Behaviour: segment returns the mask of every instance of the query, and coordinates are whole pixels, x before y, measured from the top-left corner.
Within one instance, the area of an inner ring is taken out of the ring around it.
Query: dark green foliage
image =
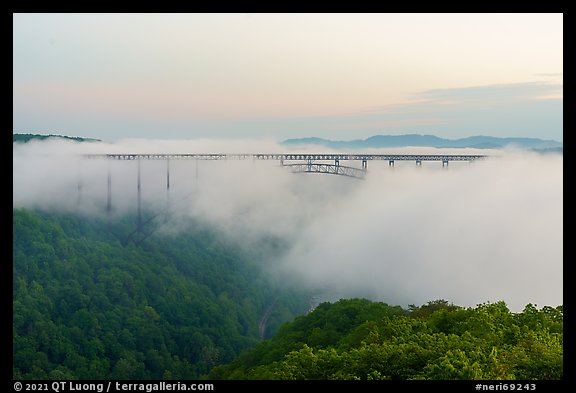
[[[194,379],[204,375],[212,379],[453,379],[563,379],[563,307],[527,305],[522,312],[512,314],[504,302],[481,304],[474,308],[463,308],[439,299],[418,307],[411,304],[408,309],[363,299],[351,299],[321,304],[310,314],[293,319],[306,305],[305,294],[280,289],[266,278],[256,260],[264,256],[254,257],[225,242],[212,231],[191,225],[172,235],[157,233],[140,243],[124,241],[134,222],[133,216],[114,223],[115,235],[107,232],[107,222],[101,219],[17,209],[13,212],[13,378],[18,379]],[[275,307],[268,322],[268,340],[260,341],[258,322],[272,303]]]
[[[230,361],[243,350],[259,343],[258,323],[261,316],[275,298],[283,313],[271,313],[271,325],[277,326],[305,309],[306,301],[304,295],[276,288],[263,275],[257,263],[207,230],[191,227],[169,236],[155,235],[139,245],[132,243],[122,244],[121,240],[107,232],[105,220],[52,213],[43,213],[14,208],[13,215],[13,377],[20,379],[193,379],[207,372],[215,365]]]
[[[420,307],[410,306],[410,311],[380,303],[357,299],[339,301],[333,304],[324,303],[310,314],[284,325],[275,337],[245,352],[229,364],[215,367],[207,377],[214,379],[390,379],[398,380],[417,379],[453,380],[458,379],[562,379],[563,375],[563,313],[562,306],[537,308],[530,304],[520,313],[511,313],[504,302],[488,303],[465,309],[438,299]]]

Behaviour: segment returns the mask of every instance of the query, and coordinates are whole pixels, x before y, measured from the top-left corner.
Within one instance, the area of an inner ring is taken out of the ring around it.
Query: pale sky
[[[278,140],[308,136],[342,140],[360,139],[379,134],[420,133],[455,139],[475,135],[522,136],[563,141],[563,14],[515,14],[13,14],[13,133],[50,133],[97,138],[110,141],[126,138],[264,138]]]

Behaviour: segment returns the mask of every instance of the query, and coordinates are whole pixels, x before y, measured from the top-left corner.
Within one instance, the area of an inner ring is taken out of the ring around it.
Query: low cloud
[[[340,296],[365,296],[395,304],[421,304],[439,297],[467,307],[486,301],[504,300],[516,312],[529,302],[554,306],[562,303],[563,217],[563,157],[556,154],[545,155],[515,151],[493,151],[494,158],[472,163],[451,162],[446,169],[438,162],[423,162],[420,168],[412,162],[397,162],[392,169],[386,161],[370,161],[366,180],[318,174],[293,174],[274,160],[170,160],[140,161],[142,206],[148,214],[169,208],[173,218],[162,227],[166,233],[178,229],[178,222],[187,217],[194,217],[216,228],[229,238],[249,248],[256,247],[265,239],[279,239],[285,245],[283,253],[266,255],[266,268],[274,275],[322,293],[334,293]],[[13,206],[78,211],[84,214],[106,214],[108,172],[111,176],[113,215],[134,214],[136,206],[138,162],[79,158],[80,153],[237,153],[282,152],[286,149],[270,141],[160,140],[124,140],[114,144],[61,141],[31,142],[13,147]],[[166,185],[168,168],[170,172],[170,190]]]
[[[426,168],[405,167],[371,173],[362,189],[335,209],[303,230],[301,239],[284,259],[283,266],[287,271],[298,271],[302,280],[343,294],[374,297],[396,304],[421,304],[429,300],[443,298],[465,306],[488,301],[504,300],[517,311],[529,302],[554,305],[562,302],[562,158],[520,154],[488,160],[447,170],[431,167],[434,163],[425,163]]]

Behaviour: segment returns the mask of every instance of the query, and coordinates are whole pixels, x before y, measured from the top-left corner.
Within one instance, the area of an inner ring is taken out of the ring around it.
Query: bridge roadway
[[[246,159],[261,160],[279,160],[282,166],[290,167],[293,172],[306,173],[323,173],[341,175],[358,178],[362,178],[366,175],[368,161],[377,160],[386,160],[392,168],[395,161],[414,161],[419,167],[423,161],[441,161],[444,168],[451,161],[465,161],[469,162],[486,158],[487,156],[481,155],[431,154],[433,155],[373,154],[315,153],[297,153],[267,154],[263,153],[247,154],[203,153],[198,154],[192,153],[165,153],[157,154],[147,153],[125,154],[113,153],[115,154],[90,154],[83,156],[89,158],[102,158],[114,160],[167,160],[222,160],[235,159],[242,160]],[[361,168],[339,165],[341,161],[361,161]],[[299,163],[286,164],[287,161],[299,161]],[[322,161],[331,161],[335,164],[329,164]]]
[[[115,153],[111,154],[87,154],[83,157],[90,158],[103,158],[117,160],[164,160],[169,159],[192,160],[215,160],[238,159],[272,160],[287,161],[305,161],[309,162],[318,161],[333,161],[348,160],[363,161],[382,160],[391,162],[398,161],[414,161],[417,163],[424,161],[440,161],[444,162],[453,161],[472,161],[486,158],[488,156],[482,155],[433,154],[403,155],[405,154],[353,154],[331,153],[322,153],[318,154],[306,153],[292,154],[294,153],[270,154],[261,153],[251,154],[200,153],[202,154],[188,153],[172,153],[168,154],[162,153],[158,154],[146,153],[125,154]]]

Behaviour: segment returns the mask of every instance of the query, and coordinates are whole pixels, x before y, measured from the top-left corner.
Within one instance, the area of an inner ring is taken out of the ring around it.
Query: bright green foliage
[[[275,287],[262,273],[256,262],[209,231],[191,227],[176,234],[152,236],[140,245],[130,243],[123,245],[119,238],[108,233],[106,223],[93,218],[35,212],[16,208],[13,212],[13,377],[19,379],[194,379],[207,372],[215,365],[232,360],[243,350],[259,343],[258,321],[272,301],[278,299],[267,326],[276,326],[304,311],[307,301],[305,295]],[[129,227],[131,221],[127,218],[114,224],[116,228]]]
[[[480,304],[475,308],[464,308],[452,305],[442,300],[431,302],[421,307],[411,306],[409,312],[380,303],[359,299],[339,300],[333,304],[324,303],[311,314],[284,325],[273,338],[242,354],[230,364],[215,367],[207,377],[218,379],[391,379],[395,380],[424,379],[452,380],[459,379],[562,379],[563,373],[562,325],[563,315],[562,306],[554,308],[548,306],[541,309],[529,304],[522,313],[511,313],[504,302]]]
[[[399,306],[393,307],[383,303],[369,301],[365,299],[351,299],[332,304],[328,303],[321,303],[310,315],[298,317],[291,322],[284,324],[273,339],[261,343],[254,348],[242,354],[229,365],[215,368],[210,374],[211,378],[220,379],[228,378],[235,379],[244,379],[254,374],[257,379],[261,374],[256,375],[253,368],[282,360],[285,355],[293,351],[297,352],[306,346],[313,348],[349,348],[358,345],[369,331],[369,327],[363,325],[364,322],[377,320],[389,315],[399,315],[408,313]],[[268,377],[269,370],[261,369],[265,373]]]

